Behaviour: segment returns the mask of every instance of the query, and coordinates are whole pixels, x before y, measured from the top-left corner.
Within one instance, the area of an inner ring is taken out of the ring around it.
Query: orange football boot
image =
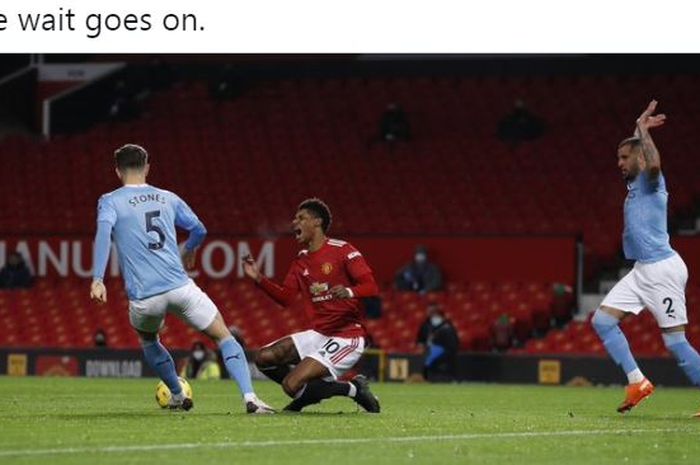
[[[626,388],[626,397],[622,404],[616,409],[620,413],[626,413],[648,397],[653,394],[655,387],[648,379],[644,378],[641,382],[629,384]]]

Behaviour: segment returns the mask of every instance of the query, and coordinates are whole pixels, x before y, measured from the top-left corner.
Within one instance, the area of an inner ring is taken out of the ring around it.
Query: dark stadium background
[[[398,381],[421,369],[421,358],[413,342],[428,303],[440,303],[459,331],[461,346],[457,372],[459,380],[547,383],[620,383],[620,376],[588,322],[589,314],[629,265],[621,255],[622,204],[626,190],[616,165],[615,144],[632,133],[635,116],[655,97],[670,120],[653,134],[661,151],[670,194],[669,224],[673,242],[691,269],[688,291],[689,339],[697,347],[700,342],[700,286],[693,271],[700,267],[700,242],[697,238],[698,195],[696,141],[700,103],[700,58],[680,55],[474,56],[350,55],[301,56],[2,55],[0,63],[0,266],[12,250],[22,251],[37,277],[32,289],[0,291],[0,375],[57,374],[131,377],[151,374],[140,361],[137,339],[128,323],[125,294],[118,276],[108,278],[109,304],[98,308],[87,299],[97,197],[118,186],[111,159],[114,148],[131,141],[149,149],[153,165],[149,182],[176,191],[195,209],[211,233],[200,253],[198,282],[219,306],[227,321],[240,328],[251,350],[305,325],[299,306],[282,310],[241,277],[240,260],[247,251],[263,256],[268,274],[280,280],[296,248],[287,227],[297,203],[313,195],[327,201],[335,215],[332,236],[349,240],[363,250],[381,285],[381,302],[371,302],[374,317],[366,323],[377,350],[361,367],[374,377]],[[643,368],[660,384],[687,384],[667,352],[652,317],[647,314],[622,325]],[[394,290],[393,277],[420,243],[445,272],[445,291],[421,295]],[[510,144],[497,138],[498,125],[520,99],[545,125],[541,137]],[[388,103],[400,103],[410,121],[411,140],[389,144],[378,140],[380,118]],[[162,341],[181,358],[197,336],[182,325],[169,319]],[[505,314],[514,332],[507,348],[494,347],[494,324]],[[92,338],[99,327],[106,331],[109,348],[95,350]]]

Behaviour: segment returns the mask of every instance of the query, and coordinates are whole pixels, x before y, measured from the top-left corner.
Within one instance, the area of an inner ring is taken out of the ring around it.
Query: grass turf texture
[[[156,379],[132,380],[69,378],[0,378],[0,464],[114,464],[192,464],[196,463],[277,464],[463,464],[467,463],[616,464],[700,463],[700,420],[689,418],[700,405],[700,394],[697,390],[661,388],[649,399],[624,417],[614,411],[623,393],[622,388],[579,388],[469,384],[459,385],[428,385],[372,384],[372,389],[381,399],[383,411],[379,416],[358,412],[353,402],[343,398],[329,400],[302,413],[267,416],[245,416],[233,383],[225,381],[193,381],[195,408],[189,412],[173,412],[159,409],[154,398]],[[260,396],[279,409],[288,402],[278,386],[268,381],[255,384]]]

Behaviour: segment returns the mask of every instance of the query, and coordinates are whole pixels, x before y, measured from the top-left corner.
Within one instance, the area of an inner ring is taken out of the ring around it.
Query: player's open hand
[[[243,269],[245,274],[250,278],[259,283],[262,278],[262,275],[253,257],[250,254],[243,258]]]
[[[334,286],[330,289],[330,293],[337,299],[347,299],[352,297],[350,291],[345,287],[341,285],[337,285],[335,286]]]
[[[637,120],[637,124],[639,128],[643,130],[658,127],[664,124],[666,118],[666,114],[661,114],[655,115],[653,114],[656,109],[658,103],[656,100],[652,100],[644,111]]]
[[[103,282],[99,280],[93,280],[91,284],[90,294],[90,298],[97,301],[98,303],[103,304],[107,302],[107,291],[105,286]]]
[[[187,271],[194,269],[196,262],[196,254],[194,250],[184,249],[181,256],[183,265]]]

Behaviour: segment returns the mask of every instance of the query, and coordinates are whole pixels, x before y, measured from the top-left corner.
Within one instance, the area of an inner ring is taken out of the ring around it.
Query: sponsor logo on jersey
[[[354,251],[347,255],[347,259],[350,260],[354,259],[352,258],[360,257],[361,255],[362,254],[358,251]]]
[[[316,296],[311,298],[312,303],[316,303],[326,301],[333,299],[333,295],[331,294],[325,294],[327,295]]]
[[[310,285],[309,289],[311,294],[315,296],[319,296],[318,295],[329,291],[329,287],[328,283],[323,283],[315,282]]]
[[[332,264],[330,263],[325,263],[321,265],[321,270],[323,274],[328,275],[332,272],[333,268]]]

